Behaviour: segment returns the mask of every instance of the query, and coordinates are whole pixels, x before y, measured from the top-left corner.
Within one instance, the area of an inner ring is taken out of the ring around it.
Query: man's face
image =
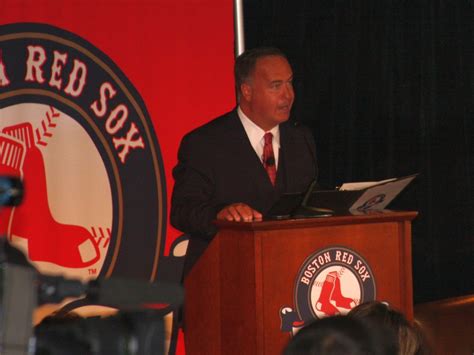
[[[247,116],[259,126],[266,131],[287,120],[288,120],[294,99],[294,93],[292,84],[293,74],[292,70],[288,62],[285,58],[278,56],[267,56],[257,60],[254,72],[248,83],[244,83],[241,87],[242,93],[241,106]]]

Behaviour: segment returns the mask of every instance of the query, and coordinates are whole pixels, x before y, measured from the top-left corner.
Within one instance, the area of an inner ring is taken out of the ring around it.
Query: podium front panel
[[[260,245],[261,257],[263,300],[263,308],[265,335],[265,348],[270,353],[276,353],[282,349],[289,339],[282,334],[282,308],[296,313],[296,321],[308,322],[312,319],[332,315],[336,312],[344,314],[350,310],[351,304],[347,302],[339,306],[330,297],[326,300],[333,309],[326,312],[317,310],[316,304],[321,293],[325,276],[332,271],[341,274],[353,272],[356,264],[359,260],[355,255],[361,255],[363,262],[358,263],[359,269],[366,278],[365,282],[373,281],[375,285],[375,299],[387,301],[395,307],[409,311],[406,307],[403,266],[405,258],[400,253],[400,239],[392,236],[400,235],[400,225],[395,222],[296,229],[285,231],[267,231],[258,234],[257,241]],[[313,266],[315,270],[312,276],[299,276],[306,261],[324,250],[330,258],[322,258],[323,263],[316,262]],[[361,293],[357,294],[357,285],[345,285],[340,281],[339,293],[346,299],[350,298],[354,299],[352,306],[361,302]],[[299,291],[298,284],[306,282],[312,285],[309,295]],[[288,238],[297,238],[297,243],[288,242]],[[316,282],[310,279],[318,276],[323,280]],[[372,271],[368,277],[367,264]],[[356,289],[355,295],[351,287]]]
[[[186,281],[185,328],[186,350],[191,354],[279,354],[291,337],[293,331],[314,319],[338,313],[345,314],[356,304],[373,299],[382,300],[403,311],[409,318],[413,317],[411,266],[411,232],[410,221],[416,216],[415,212],[389,212],[375,216],[349,216],[320,219],[254,223],[219,222],[220,231],[198,262]]]

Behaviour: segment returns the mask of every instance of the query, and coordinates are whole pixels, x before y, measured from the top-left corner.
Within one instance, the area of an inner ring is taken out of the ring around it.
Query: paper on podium
[[[372,182],[360,182],[344,183],[339,189],[340,191],[353,190],[360,190],[374,186],[397,180],[397,178],[392,178],[388,179],[376,182],[370,181]]]
[[[363,194],[359,197],[349,209],[350,210],[364,211],[371,209],[384,209],[407,185],[418,175],[416,174],[404,177],[389,179],[368,185],[363,183],[345,184],[339,189],[343,191],[348,190],[364,190]]]
[[[357,211],[362,212],[370,210],[381,210],[387,207],[390,202],[419,174],[414,174],[406,177],[388,179],[376,182],[368,182],[346,183],[341,186],[339,190],[327,191],[315,191],[311,197],[310,204],[315,206],[333,209],[338,212],[348,211],[353,212]]]

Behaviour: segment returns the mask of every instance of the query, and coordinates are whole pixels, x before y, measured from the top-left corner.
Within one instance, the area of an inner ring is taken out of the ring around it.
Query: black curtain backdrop
[[[311,127],[317,143],[321,185],[332,187],[346,181],[369,181],[401,176],[419,172],[420,176],[389,206],[393,209],[418,210],[420,215],[413,223],[413,274],[415,303],[474,293],[474,239],[473,188],[474,52],[474,2],[470,0],[448,1],[412,0],[408,1],[370,0],[355,1],[337,0],[245,0],[244,4],[246,41],[247,48],[265,45],[277,46],[288,54],[295,73],[296,100],[292,116]],[[385,254],[390,258],[390,250],[380,250]]]

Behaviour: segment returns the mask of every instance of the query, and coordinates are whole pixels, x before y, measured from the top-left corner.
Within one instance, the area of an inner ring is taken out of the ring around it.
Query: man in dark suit
[[[292,70],[285,55],[275,48],[259,48],[247,51],[238,57],[235,64],[235,78],[239,104],[237,108],[188,133],[182,140],[178,154],[178,164],[173,171],[175,182],[172,198],[171,223],[175,227],[191,236],[186,257],[185,275],[214,237],[216,229],[211,222],[216,219],[243,222],[261,221],[265,214],[284,192],[304,192],[317,175],[315,146],[311,132],[304,127],[288,121],[294,98]]]

